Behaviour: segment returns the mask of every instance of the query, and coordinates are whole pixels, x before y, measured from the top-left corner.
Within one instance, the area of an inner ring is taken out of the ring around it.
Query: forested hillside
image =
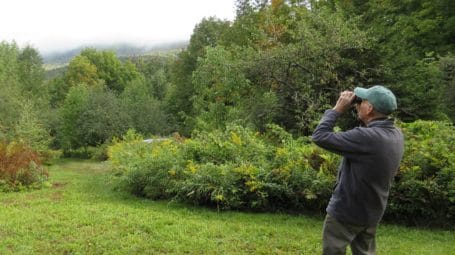
[[[233,139],[235,145],[243,143],[234,136],[242,131],[252,144],[262,147],[262,142],[254,141],[253,131],[262,134],[273,130],[289,139],[303,139],[311,133],[324,110],[332,106],[341,91],[359,86],[368,87],[377,84],[384,84],[397,94],[398,102],[397,120],[406,123],[422,120],[442,121],[445,132],[451,133],[455,111],[455,2],[450,0],[371,1],[353,1],[331,0],[319,1],[277,0],[267,1],[237,0],[237,16],[233,22],[210,17],[203,19],[196,25],[186,48],[176,53],[123,58],[113,51],[85,48],[70,60],[67,67],[45,78],[42,55],[32,47],[19,48],[14,42],[0,42],[0,137],[5,144],[18,143],[28,146],[46,159],[57,155],[105,158],[107,146],[115,139],[123,136],[132,129],[143,138],[174,135],[177,140],[194,137],[201,139],[201,134],[215,139]],[[447,157],[445,162],[410,162],[409,167],[420,164],[428,165],[422,179],[430,179],[444,168],[444,188],[450,187],[453,196],[454,159],[447,150],[453,149],[452,139],[435,154]],[[355,118],[346,117],[339,128],[345,129],[357,124]],[[208,160],[212,156],[203,154],[192,158]],[[409,124],[412,131],[418,132],[420,125]],[[329,186],[332,179],[319,176]],[[445,193],[441,206],[446,206],[448,199]],[[270,159],[270,155],[258,160],[263,163]],[[275,141],[273,137],[265,137],[265,142]],[[245,159],[252,155],[244,152]],[[310,157],[313,152],[305,152]]]
[[[70,50],[62,51],[50,52],[43,55],[43,61],[46,67],[49,66],[51,67],[66,64],[71,61],[72,58],[79,54],[85,48],[94,48],[102,50],[114,51],[118,57],[124,57],[147,55],[152,55],[158,52],[171,51],[169,50],[182,49],[187,46],[187,41],[175,41],[177,42],[162,44],[158,44],[151,47],[141,47],[126,43],[122,44],[102,45],[84,46]]]

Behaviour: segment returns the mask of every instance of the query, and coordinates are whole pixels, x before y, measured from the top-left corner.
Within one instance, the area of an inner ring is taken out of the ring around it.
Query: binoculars
[[[355,96],[351,104],[351,105],[360,104],[361,103],[363,99],[357,96]]]

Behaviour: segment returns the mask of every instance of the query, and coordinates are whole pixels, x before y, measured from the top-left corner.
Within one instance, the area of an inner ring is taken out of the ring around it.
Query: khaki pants
[[[346,248],[349,244],[353,255],[364,254],[376,254],[375,236],[377,227],[364,227],[340,223],[334,218],[327,214],[324,222],[323,231],[323,255],[342,255],[346,254]]]

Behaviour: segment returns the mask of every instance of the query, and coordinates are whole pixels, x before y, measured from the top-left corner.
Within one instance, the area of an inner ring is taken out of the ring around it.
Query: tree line
[[[188,46],[176,55],[133,57],[121,60],[113,51],[88,48],[72,59],[64,72],[46,80],[42,58],[37,50],[29,46],[20,49],[14,42],[0,42],[0,138],[4,140],[19,140],[27,143],[37,150],[60,149],[69,154],[74,151],[101,146],[132,129],[147,136],[165,136],[175,132],[188,137],[196,130],[207,131],[221,129],[232,123],[264,132],[268,124],[277,124],[295,136],[305,136],[311,133],[324,109],[331,107],[341,90],[383,83],[397,94],[399,107],[395,117],[407,123],[420,119],[453,121],[455,117],[455,59],[453,55],[455,48],[455,3],[449,0],[361,1],[238,0],[236,18],[232,22],[211,17],[203,19],[195,27]],[[353,118],[346,118],[340,128],[346,128],[356,124]]]

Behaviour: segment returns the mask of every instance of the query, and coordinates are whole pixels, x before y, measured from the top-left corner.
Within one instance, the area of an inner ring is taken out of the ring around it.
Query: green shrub
[[[156,198],[174,197],[179,200],[200,205],[215,206],[221,209],[244,209],[267,210],[306,208],[319,210],[324,209],[330,195],[334,180],[338,157],[322,151],[304,139],[294,140],[288,133],[276,126],[269,126],[269,130],[262,134],[240,126],[230,125],[225,131],[199,132],[190,139],[183,140],[178,137],[170,138],[164,142],[144,143],[142,137],[133,132],[129,132],[122,141],[118,141],[109,148],[109,158],[115,170],[119,185],[138,195]]]
[[[152,198],[174,198],[185,202],[222,209],[247,209],[272,211],[279,210],[324,210],[330,198],[337,173],[340,157],[317,147],[305,137],[296,139],[279,127],[271,124],[264,133],[259,133],[247,128],[231,124],[224,131],[198,132],[190,139],[183,139],[178,136],[148,144],[144,142],[141,136],[131,131],[120,141],[109,147],[109,158],[116,171],[116,176],[122,186],[135,194]],[[453,224],[455,212],[455,160],[454,155],[455,133],[452,125],[444,122],[418,121],[410,124],[400,123],[405,136],[406,145],[404,157],[390,195],[389,204],[385,217],[396,220],[404,220],[413,224],[425,221],[435,223]]]
[[[63,151],[61,150],[56,150],[48,149],[45,151],[40,153],[40,158],[41,158],[44,165],[51,165],[57,160],[61,158],[63,154]]]
[[[387,213],[386,217],[391,217],[405,221],[412,224],[433,223],[453,224],[455,220],[455,132],[453,125],[445,122],[427,121],[419,121],[401,125],[405,138],[405,152],[396,181],[391,191]]]
[[[42,166],[39,158],[39,154],[26,145],[21,143],[13,142],[10,143],[2,142],[0,144],[0,191],[18,191],[30,188],[39,188],[47,180],[48,174],[47,170]]]
[[[61,155],[62,155],[66,158],[85,159],[91,159],[99,161],[104,161],[108,159],[108,151],[109,143],[105,143],[95,146],[86,146],[78,148],[72,149],[61,150],[59,151]]]
[[[229,173],[233,166],[225,165],[216,165],[212,163],[208,163],[200,165],[195,165],[193,162],[189,161],[185,171],[185,177],[173,188],[177,198],[184,201],[189,201],[198,205],[217,205],[218,208],[230,208],[235,207],[239,208],[245,202],[240,199],[239,189],[237,187],[236,179]]]
[[[273,167],[267,174],[266,179],[268,194],[276,197],[272,201],[280,207],[285,208],[294,207],[298,208],[324,210],[330,197],[335,180],[336,170],[339,162],[339,158],[336,154],[331,154],[301,139],[299,140],[291,140],[282,146],[275,149],[275,155],[271,162]]]
[[[216,130],[209,132],[204,131],[195,133],[192,139],[187,139],[184,144],[185,155],[188,160],[194,160],[195,162],[221,164],[231,162],[238,164],[246,162],[266,163],[268,158],[272,156],[272,148],[265,143],[260,137],[260,134],[239,126],[230,126],[224,131]]]
[[[64,157],[66,158],[85,159],[91,159],[96,150],[96,147],[88,146],[85,147],[83,147],[72,149],[67,149],[62,152]]]
[[[153,199],[168,198],[170,197],[169,191],[172,186],[172,182],[179,176],[179,172],[182,164],[180,148],[178,139],[170,139],[158,140],[150,143],[146,143],[141,135],[136,133],[134,130],[129,130],[122,140],[116,140],[108,149],[108,155],[111,163],[114,169],[114,174],[118,187],[129,191],[139,196],[145,196]]]
[[[106,161],[108,158],[108,149],[109,145],[108,143],[104,143],[94,148],[91,154],[91,159],[97,160],[100,161]]]

